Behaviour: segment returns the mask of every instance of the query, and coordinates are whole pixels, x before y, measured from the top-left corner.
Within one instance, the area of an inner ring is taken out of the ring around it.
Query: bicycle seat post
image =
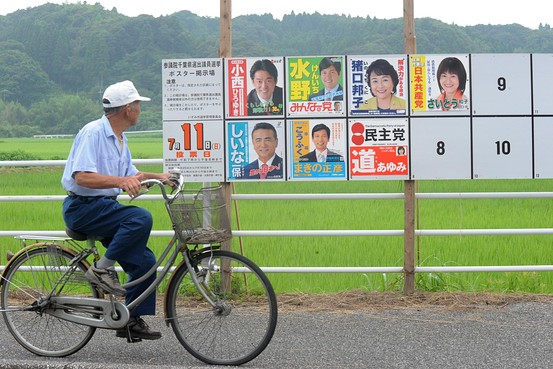
[[[100,241],[104,238],[101,236],[89,235],[85,234],[66,228],[66,234],[74,240],[79,241],[86,241],[88,249],[90,249],[94,257],[94,261],[99,261],[99,254],[96,245],[96,241]]]

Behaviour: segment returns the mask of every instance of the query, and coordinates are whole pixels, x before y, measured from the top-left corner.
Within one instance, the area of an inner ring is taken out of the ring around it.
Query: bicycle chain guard
[[[128,309],[123,303],[116,301],[114,302],[103,299],[61,296],[50,298],[51,307],[45,309],[45,313],[69,321],[98,328],[111,329],[119,329],[126,326],[130,318],[130,314]]]

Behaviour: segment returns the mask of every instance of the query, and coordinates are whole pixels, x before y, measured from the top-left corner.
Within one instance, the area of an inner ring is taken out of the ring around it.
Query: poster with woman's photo
[[[346,120],[339,118],[332,119],[297,119],[288,121],[289,153],[289,179],[347,179],[347,169],[346,148],[347,143]]]
[[[366,116],[407,115],[408,89],[408,68],[406,55],[393,55],[391,56],[354,56],[348,57],[349,100],[349,111],[351,116]]]
[[[274,117],[272,118],[284,117],[284,106],[285,96],[283,87],[284,73],[284,57],[272,57],[268,58],[225,58],[226,94],[226,118],[241,118],[245,117],[258,118]]]
[[[470,111],[469,83],[470,79],[469,72],[469,55],[409,55],[411,89],[410,93],[411,101],[411,111],[413,115],[445,114],[450,115],[468,115]]]

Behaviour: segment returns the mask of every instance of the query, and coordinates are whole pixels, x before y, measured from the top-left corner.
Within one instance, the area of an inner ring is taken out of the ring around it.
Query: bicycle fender
[[[183,259],[175,268],[171,275],[167,284],[167,289],[168,289],[172,282],[174,277],[177,273],[179,271],[184,268],[185,270],[187,267]],[[168,294],[166,292],[164,299],[164,318],[167,324],[169,324],[169,321],[167,320],[168,316],[168,310],[167,312],[168,307],[168,303],[167,298]]]
[[[21,249],[17,252],[8,260],[2,273],[2,277],[0,279],[0,286],[2,286],[5,280],[5,275],[9,269],[12,264],[22,255],[27,253],[34,249],[37,249],[45,247],[55,247],[60,250],[68,253],[73,256],[77,255],[76,251],[66,246],[58,244],[51,242],[42,242],[40,243],[36,243],[25,247]],[[88,268],[90,266],[86,260],[82,260],[83,264]]]

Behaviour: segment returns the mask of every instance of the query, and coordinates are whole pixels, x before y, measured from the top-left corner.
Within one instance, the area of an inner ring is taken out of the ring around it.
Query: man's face
[[[141,110],[140,103],[139,101],[135,101],[127,105],[129,122],[130,126],[134,126],[137,125],[139,116],[140,116]]]
[[[275,151],[278,144],[278,140],[274,136],[272,130],[268,129],[258,129],[253,132],[252,137],[254,148],[260,160],[265,163],[275,154]]]
[[[331,90],[337,86],[339,79],[339,73],[334,66],[335,65],[331,65],[331,66],[325,69],[321,70],[321,80],[327,90]]]
[[[275,88],[276,82],[269,72],[263,70],[259,70],[254,73],[253,83],[259,97],[264,100],[269,100],[272,96]]]
[[[313,135],[312,140],[317,150],[322,151],[326,150],[329,139],[329,138],[325,130],[323,130],[325,129],[314,132]]]

